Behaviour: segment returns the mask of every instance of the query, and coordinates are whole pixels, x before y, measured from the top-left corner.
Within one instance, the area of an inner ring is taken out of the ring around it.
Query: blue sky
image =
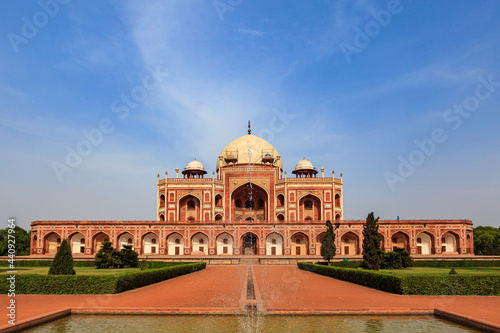
[[[500,225],[496,208],[500,199],[500,113],[500,30],[498,1],[238,1],[66,1],[0,1],[0,183],[0,212],[6,224],[11,215],[26,229],[33,220],[123,220],[156,219],[156,174],[174,176],[176,166],[181,169],[196,156],[211,176],[217,156],[227,143],[246,133],[247,121],[251,119],[253,132],[276,146],[289,174],[303,156],[330,175],[333,170],[344,175],[344,218],[363,219],[372,211],[383,219],[453,219],[471,219],[475,225]]]

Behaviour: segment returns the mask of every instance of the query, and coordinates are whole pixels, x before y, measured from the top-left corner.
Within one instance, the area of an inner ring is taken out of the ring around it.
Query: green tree
[[[381,268],[386,269],[399,269],[403,268],[402,259],[401,255],[398,252],[392,251],[388,252],[384,252],[382,253],[383,257],[383,262]]]
[[[401,258],[402,267],[404,268],[413,267],[414,260],[413,259],[410,254],[407,250],[403,248],[395,247],[393,251],[399,254]]]
[[[380,246],[382,237],[378,231],[378,223],[379,217],[374,218],[374,214],[372,211],[367,217],[364,225],[363,234],[363,267],[367,269],[374,270],[379,270],[383,261],[382,252]]]
[[[102,242],[100,250],[96,253],[94,264],[98,269],[105,268],[119,268],[124,266],[122,262],[121,257],[118,251],[112,247],[112,242],[107,241]]]
[[[479,226],[473,229],[474,235],[474,253],[477,255],[500,255],[500,227],[498,228],[487,226]]]
[[[74,275],[75,271],[73,268],[73,259],[70,247],[66,239],[63,239],[53,260],[49,269],[48,275]]]
[[[137,267],[138,265],[138,253],[133,250],[132,245],[123,245],[123,248],[119,251],[120,258],[124,268],[133,267]]]
[[[15,238],[15,256],[30,255],[30,236],[29,232],[19,226],[15,226],[13,235]],[[0,230],[0,256],[8,256],[8,242],[9,236],[8,238],[9,233],[8,232],[9,228]]]
[[[327,230],[322,240],[320,253],[324,260],[327,260],[329,266],[330,264],[330,260],[334,257],[336,253],[335,236],[335,230],[339,228],[339,222],[336,221],[335,228],[329,220],[326,221]]]

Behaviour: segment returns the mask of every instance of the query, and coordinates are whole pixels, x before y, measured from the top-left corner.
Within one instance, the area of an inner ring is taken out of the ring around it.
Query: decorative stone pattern
[[[253,135],[246,135],[233,141],[223,149],[217,160],[217,172],[210,178],[204,178],[203,164],[194,160],[182,172],[182,177],[158,179],[157,184],[157,221],[32,221],[32,255],[54,254],[62,239],[67,238],[74,253],[89,256],[94,256],[103,241],[110,240],[117,248],[130,243],[139,254],[176,256],[195,255],[235,255],[248,254],[278,256],[282,255],[315,256],[319,255],[326,220],[339,220],[340,228],[336,230],[337,254],[347,256],[361,255],[363,238],[362,232],[364,220],[343,220],[343,178],[318,176],[312,163],[303,159],[297,166],[291,178],[283,177],[281,156],[271,144]],[[411,254],[434,255],[458,255],[473,254],[472,221],[466,220],[379,220],[379,230],[383,238],[381,245],[388,252],[396,246],[406,248]]]

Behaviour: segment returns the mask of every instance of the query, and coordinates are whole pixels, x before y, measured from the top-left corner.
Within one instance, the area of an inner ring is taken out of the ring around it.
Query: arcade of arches
[[[300,159],[293,170],[284,171],[282,158],[277,149],[268,142],[252,134],[250,128],[247,134],[234,140],[224,147],[215,160],[215,169],[211,174],[206,171],[202,162],[196,159],[187,163],[184,169],[176,168],[172,174],[157,175],[155,219],[146,221],[35,221],[31,225],[31,255],[54,255],[63,239],[67,239],[75,256],[93,257],[104,241],[110,241],[117,250],[131,244],[135,251],[144,256],[234,256],[247,255],[270,256],[315,256],[319,259],[322,238],[326,229],[325,220],[339,221],[340,228],[336,230],[337,256],[361,256],[362,250],[364,220],[344,220],[343,175],[323,168],[317,169],[312,162],[304,158]],[[379,220],[379,231],[382,236],[381,247],[388,252],[396,247],[406,248],[412,255],[464,255],[473,254],[473,237],[471,220]]]

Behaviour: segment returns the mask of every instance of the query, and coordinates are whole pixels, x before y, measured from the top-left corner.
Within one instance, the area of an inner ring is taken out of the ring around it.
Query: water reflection
[[[159,315],[155,316],[133,315],[75,315],[57,320],[26,331],[39,333],[50,332],[68,332],[72,333],[89,332],[198,332],[222,332],[260,333],[275,332],[364,332],[368,333],[402,331],[419,333],[430,332],[481,332],[431,316],[374,316],[370,317],[354,316],[220,316],[181,316]]]

